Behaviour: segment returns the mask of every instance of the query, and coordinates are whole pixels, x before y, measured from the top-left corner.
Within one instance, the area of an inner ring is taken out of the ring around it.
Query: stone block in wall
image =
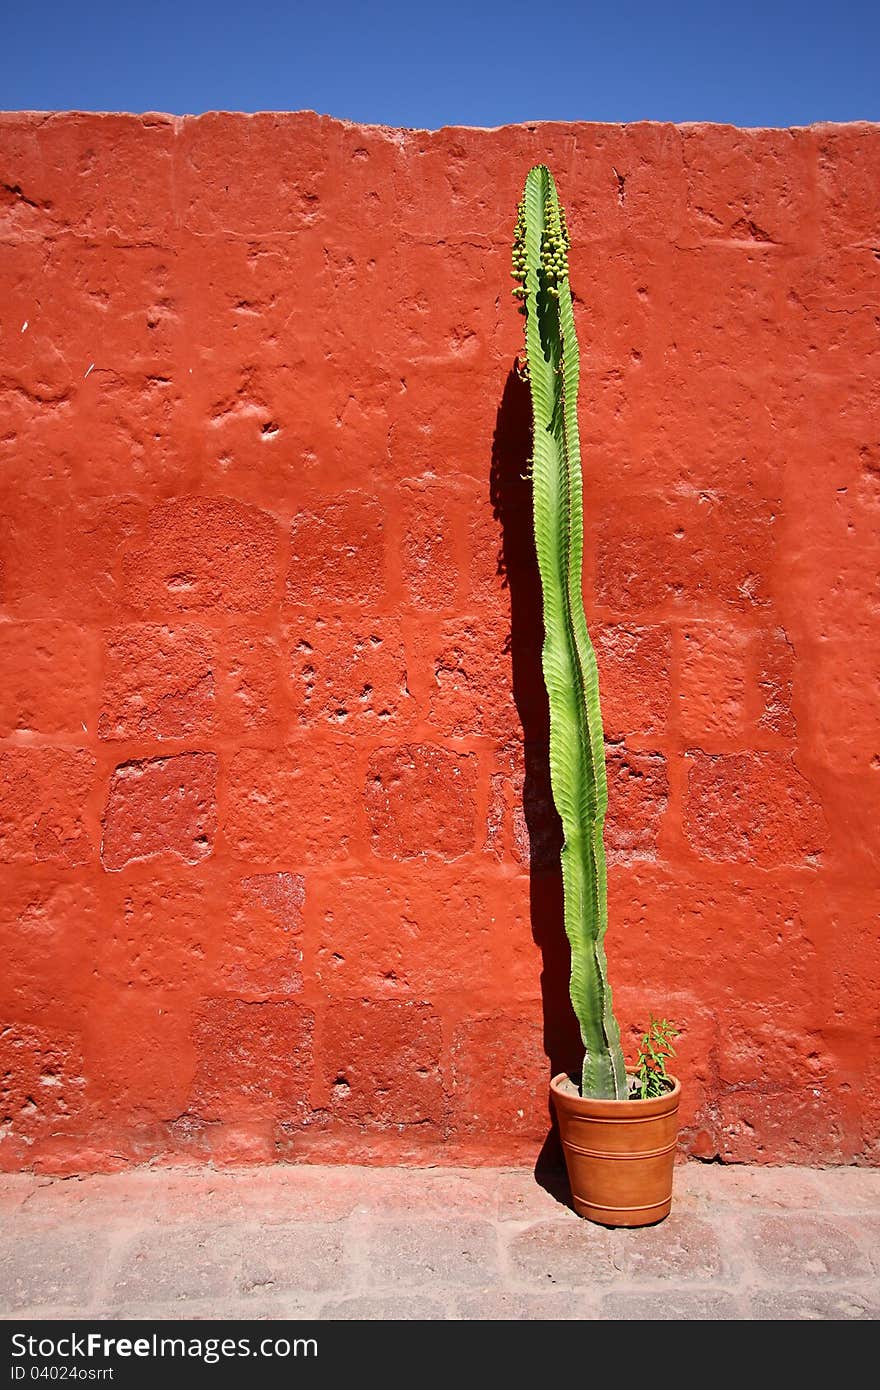
[[[680,728],[685,740],[711,751],[717,743],[723,748],[751,733],[752,695],[755,685],[751,633],[731,624],[707,621],[687,624],[681,634],[681,672],[678,687],[678,716]]]
[[[452,1039],[452,1107],[456,1122],[463,1132],[479,1134],[489,1132],[532,1136],[538,1145],[546,1138],[550,1127],[545,1086],[549,1081],[550,1065],[543,1046],[541,1020],[534,1015],[518,1016],[504,1011],[464,1019],[457,1027]]]
[[[666,760],[662,753],[633,750],[622,744],[610,743],[606,747],[606,770],[608,790],[608,810],[605,826],[605,842],[609,861],[626,862],[632,859],[655,859],[658,854],[658,839],[670,796]]]
[[[95,853],[86,809],[95,776],[95,759],[88,750],[47,747],[11,747],[0,751],[0,862],[45,863],[72,869],[95,861]]]
[[[359,761],[354,743],[335,741],[316,743],[313,737],[293,739],[283,747],[246,747],[231,756],[222,822],[224,841],[230,853],[242,862],[263,866],[331,861],[346,858],[361,838],[361,799],[352,793],[358,776]]]
[[[478,769],[476,755],[427,744],[406,744],[377,749],[369,759],[364,797],[374,853],[381,858],[408,859],[430,854],[453,860],[475,848],[475,801]]]
[[[765,867],[817,862],[829,834],[821,809],[812,790],[795,765],[790,755],[770,752],[715,755],[693,750],[688,755],[689,768],[684,830],[692,850],[702,857],[720,861],[752,862]]]
[[[613,739],[660,734],[666,731],[671,696],[670,675],[672,641],[669,628],[664,626],[628,624],[607,625],[591,623],[590,628],[598,664],[601,706],[606,735]]]
[[[361,991],[371,999],[440,999],[465,993],[481,996],[499,989],[493,962],[494,905],[490,887],[478,873],[463,873],[459,864],[434,865],[428,874],[422,861],[411,860],[403,864],[375,864],[374,868],[314,877],[310,889],[309,920],[316,923],[316,976],[322,991],[331,996],[354,995]],[[449,939],[455,938],[456,971],[453,977],[449,969]]]
[[[297,1121],[308,1113],[312,1070],[313,1016],[307,1008],[288,1000],[255,1002],[225,996],[205,1000],[194,1023],[192,1035],[197,1061],[189,1100],[193,1111],[206,1119],[236,1120],[242,1116],[260,1115],[279,1120]]]
[[[439,1017],[429,1004],[410,1001],[345,1000],[332,1002],[328,1007],[322,1038],[322,1091],[332,1117],[349,1124],[382,1128],[443,1123],[447,1105],[441,1073],[441,1030]]]
[[[616,501],[601,518],[596,531],[597,558],[596,599],[617,613],[639,615],[669,606],[692,615],[707,603],[720,604],[749,612],[764,607],[769,600],[769,569],[774,549],[773,506],[750,496],[704,497],[689,492],[676,500],[657,497],[639,497],[637,506],[623,507]]]
[[[168,757],[133,760],[119,765],[111,776],[103,821],[102,861],[106,869],[119,870],[133,862],[169,856],[194,865],[212,854],[217,822],[217,756],[208,752],[187,752]]]
[[[24,622],[8,621],[0,624],[0,669],[4,673],[0,685],[0,738],[19,732],[43,735],[79,735],[94,722],[95,689],[97,664],[97,642],[93,631],[77,624],[47,619],[40,621]]]
[[[433,658],[430,683],[429,720],[441,736],[459,739],[483,734],[504,740],[516,734],[521,726],[512,688],[510,640],[509,633],[503,624],[493,623],[488,626],[475,617],[462,617],[443,624]]]
[[[215,726],[216,712],[217,657],[212,635],[188,624],[166,625],[144,624],[112,629],[105,638],[103,690],[98,721],[99,738],[110,740],[131,739],[179,739],[207,733]]]
[[[229,498],[185,496],[159,503],[150,511],[144,534],[126,548],[123,564],[125,594],[130,606],[143,615],[217,611],[233,613],[263,611],[277,599],[280,537],[274,520],[258,508]]]
[[[324,726],[352,734],[368,734],[401,727],[412,721],[416,705],[408,686],[406,653],[399,619],[366,615],[357,619],[332,617],[291,622],[286,628],[285,649],[292,715],[301,726]]]
[[[291,531],[291,554],[286,581],[286,603],[312,609],[316,607],[341,608],[381,605],[385,591],[385,526],[383,510],[379,502],[368,494],[352,492],[319,504],[315,503],[295,517]]]

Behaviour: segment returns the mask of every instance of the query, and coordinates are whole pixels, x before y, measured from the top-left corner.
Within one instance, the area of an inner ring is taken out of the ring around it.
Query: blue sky
[[[558,4],[451,0],[444,4],[335,1],[266,0],[113,0],[45,0],[7,5],[0,26],[0,108],[170,111],[308,109],[359,121],[432,128],[447,124],[493,125],[540,119],[626,121],[642,119],[723,121],[743,125],[790,125],[822,120],[880,119],[880,1],[857,0],[817,3],[813,0],[705,0]]]

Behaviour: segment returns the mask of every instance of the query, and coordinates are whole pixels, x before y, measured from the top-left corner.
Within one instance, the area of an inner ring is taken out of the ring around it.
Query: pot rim
[[[661,1096],[646,1098],[637,1097],[622,1099],[610,1099],[586,1097],[563,1090],[561,1083],[572,1080],[568,1073],[562,1072],[552,1078],[550,1084],[551,1093],[563,1103],[578,1108],[588,1109],[591,1114],[620,1115],[635,1108],[651,1106],[663,1108],[673,1103],[677,1107],[681,1092],[681,1083],[679,1078],[670,1073],[667,1078],[674,1083],[672,1088]],[[627,1076],[637,1075],[634,1069],[627,1068]]]

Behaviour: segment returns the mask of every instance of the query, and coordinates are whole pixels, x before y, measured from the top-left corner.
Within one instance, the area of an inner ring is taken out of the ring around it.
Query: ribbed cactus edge
[[[550,766],[552,793],[563,828],[562,866],[565,928],[571,950],[571,998],[585,1048],[581,1093],[598,1098],[626,1098],[627,1077],[607,973],[604,940],[607,927],[607,887],[603,832],[607,801],[604,743],[595,654],[587,631],[582,592],[583,530],[582,480],[577,415],[579,358],[568,273],[569,235],[550,169],[540,164],[529,171],[517,218],[513,247],[514,292],[525,316],[525,352],[521,370],[529,380],[533,412],[533,453],[531,465],[534,531],[543,598],[544,634],[542,664],[550,711]]]

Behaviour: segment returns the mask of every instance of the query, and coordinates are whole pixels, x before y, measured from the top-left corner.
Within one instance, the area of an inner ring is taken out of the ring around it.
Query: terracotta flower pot
[[[678,1130],[677,1116],[681,1087],[678,1079],[670,1077],[674,1087],[658,1099],[604,1100],[581,1097],[568,1076],[563,1073],[552,1078],[551,1095],[558,1120],[575,1210],[580,1215],[605,1226],[634,1227],[657,1223],[670,1213],[674,1159]]]

